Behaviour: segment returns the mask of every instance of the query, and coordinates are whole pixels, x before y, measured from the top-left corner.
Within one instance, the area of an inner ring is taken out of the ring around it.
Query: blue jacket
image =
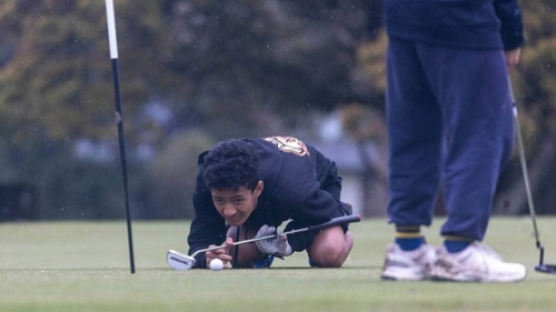
[[[438,45],[474,49],[497,49],[512,50],[522,45],[524,41],[521,13],[516,0],[385,0],[384,7],[386,24],[388,35],[396,38],[414,40]]]

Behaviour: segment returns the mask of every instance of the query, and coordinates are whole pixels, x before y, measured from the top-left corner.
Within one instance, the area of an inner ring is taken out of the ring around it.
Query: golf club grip
[[[351,215],[342,216],[334,218],[327,222],[320,224],[309,226],[306,229],[306,231],[311,231],[325,228],[337,225],[345,224],[349,223],[358,222],[361,220],[361,216],[353,214]]]

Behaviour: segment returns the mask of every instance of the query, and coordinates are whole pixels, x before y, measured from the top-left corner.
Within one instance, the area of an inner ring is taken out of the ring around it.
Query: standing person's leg
[[[445,202],[448,218],[442,229],[442,236],[456,236],[472,240],[482,240],[486,230],[501,167],[510,154],[512,145],[513,135],[512,106],[510,102],[506,68],[502,51],[465,50],[421,45],[419,50],[423,60],[434,91],[441,104],[447,145],[443,174],[445,193]]]
[[[389,221],[396,225],[396,243],[389,245],[382,274],[382,279],[393,280],[418,280],[428,278],[431,264],[434,258],[433,248],[426,244],[420,233],[420,225],[429,225],[432,221],[432,209],[439,183],[442,134],[441,111],[431,90],[415,46],[414,42],[390,38],[387,57],[388,75],[387,100],[387,121],[389,140],[389,190],[390,196],[388,208]]]
[[[445,280],[489,282],[514,282],[526,277],[526,269],[522,264],[504,262],[491,250],[475,242],[483,240],[489,219],[495,191],[501,167],[510,154],[513,136],[512,109],[510,102],[506,68],[502,51],[489,51],[461,50],[423,45],[418,48],[427,67],[427,73],[442,107],[447,143],[447,151],[443,173],[445,192],[445,201],[448,218],[441,231],[446,240],[436,251],[437,258],[432,273],[434,278]]]
[[[387,122],[389,142],[389,187],[390,195],[388,209],[389,221],[397,225],[429,225],[432,221],[432,208],[439,182],[442,135],[442,125],[440,108],[431,90],[415,48],[413,42],[390,38],[387,64],[388,68],[387,107]]]

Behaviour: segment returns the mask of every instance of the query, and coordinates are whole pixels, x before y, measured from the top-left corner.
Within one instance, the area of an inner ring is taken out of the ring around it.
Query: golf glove
[[[273,238],[268,239],[254,242],[261,253],[270,254],[276,256],[282,257],[291,255],[293,252],[292,248],[288,242],[287,236],[280,232],[277,233],[275,226],[263,225],[258,231],[256,237],[257,238],[263,237],[268,235],[277,234],[277,236]]]

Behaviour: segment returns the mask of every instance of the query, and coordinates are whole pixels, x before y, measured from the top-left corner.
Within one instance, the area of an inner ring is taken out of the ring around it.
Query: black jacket
[[[384,10],[388,35],[396,38],[414,40],[438,45],[476,49],[499,49],[512,50],[522,45],[524,41],[521,13],[516,0],[385,0]]]
[[[266,224],[277,226],[288,219],[292,220],[286,229],[303,227],[328,221],[332,218],[347,214],[340,201],[341,179],[338,175],[335,163],[325,157],[312,146],[306,145],[308,154],[303,156],[280,150],[275,144],[263,139],[243,139],[255,145],[259,162],[259,172],[264,184],[264,189],[258,201],[258,205],[244,224],[257,230],[261,225]],[[192,222],[188,240],[190,254],[211,244],[220,244],[225,240],[226,228],[224,220],[218,213],[213,204],[210,192],[203,181],[202,164],[207,151],[201,154],[198,161],[199,167],[196,190],[193,197],[195,216]],[[299,251],[307,248],[311,241],[314,233],[301,233],[287,237],[293,251]],[[206,267],[205,257],[202,253],[197,256],[195,267]]]

